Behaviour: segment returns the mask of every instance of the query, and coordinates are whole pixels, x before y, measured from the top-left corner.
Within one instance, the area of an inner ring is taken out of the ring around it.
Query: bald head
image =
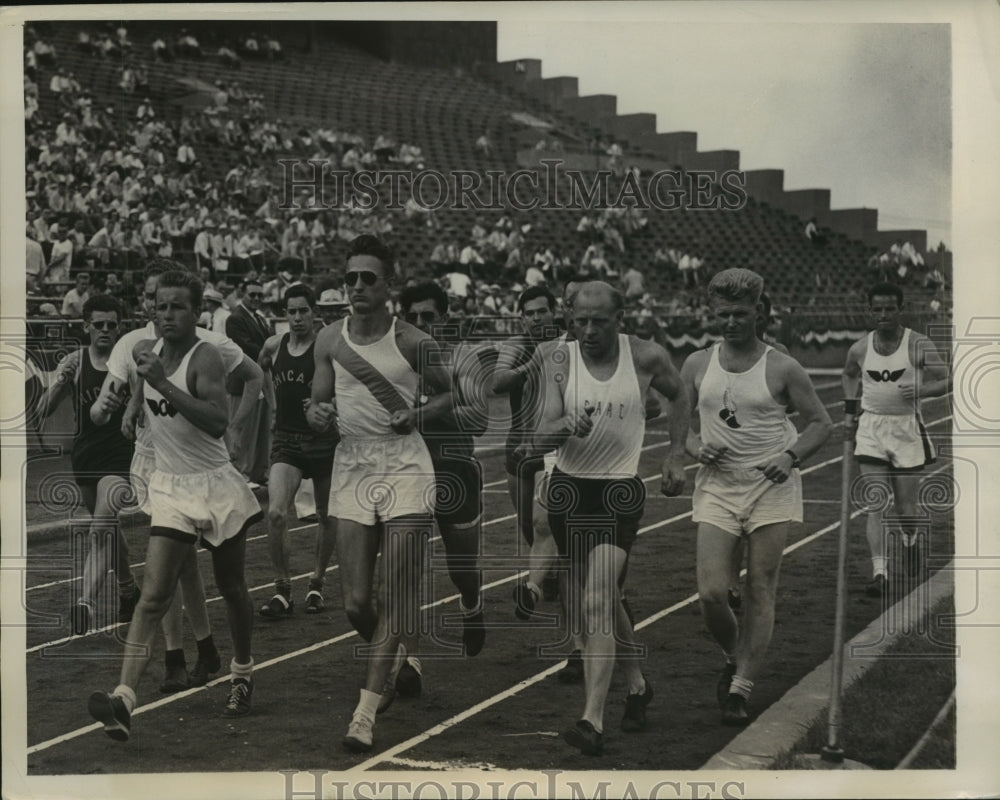
[[[591,281],[580,285],[576,292],[573,302],[574,308],[599,308],[607,310],[614,314],[624,309],[624,299],[619,291],[604,281]]]

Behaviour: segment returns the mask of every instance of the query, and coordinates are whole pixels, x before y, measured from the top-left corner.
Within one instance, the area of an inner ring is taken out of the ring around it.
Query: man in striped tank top
[[[842,379],[845,401],[845,424],[855,437],[855,454],[863,479],[882,488],[881,495],[888,497],[890,490],[898,523],[891,525],[898,536],[905,573],[912,577],[919,573],[922,561],[920,548],[913,522],[918,513],[917,502],[921,470],[935,459],[934,449],[924,427],[920,413],[920,400],[946,395],[950,390],[949,372],[935,345],[929,338],[903,326],[900,320],[903,303],[903,291],[895,284],[883,283],[871,287],[867,292],[869,311],[875,324],[875,330],[853,344],[849,350]],[[880,597],[888,590],[888,517],[883,518],[882,509],[873,509],[867,514],[866,531],[873,568],[873,579],[866,589],[867,596]]]
[[[800,462],[815,452],[830,435],[831,421],[802,365],[763,342],[755,334],[764,279],[748,269],[727,269],[715,274],[708,286],[710,303],[724,339],[708,349],[690,354],[680,373],[698,411],[687,439],[687,451],[701,463],[695,482],[692,519],[697,523],[697,575],[699,595],[706,626],[724,650],[726,664],[716,688],[724,724],[745,725],[749,720],[747,700],[765,656],[773,628],[778,573],[790,521],[802,521]],[[742,630],[727,600],[736,560],[742,553],[741,536],[748,539],[748,561]],[[789,404],[797,408],[807,426],[800,435],[786,415]]]
[[[654,342],[619,333],[624,311],[624,299],[614,288],[600,281],[583,284],[575,296],[569,325],[576,338],[562,343],[564,358],[554,354],[545,363],[543,411],[534,444],[543,449],[557,448],[556,462],[549,481],[547,505],[550,526],[561,558],[568,562],[570,580],[581,587],[584,622],[584,679],[586,699],[582,718],[564,734],[565,741],[590,756],[603,752],[603,713],[619,643],[628,686],[622,730],[642,731],[646,722],[645,709],[654,695],[636,656],[633,629],[620,598],[619,580],[638,530],[645,503],[645,485],[637,476],[645,425],[645,397],[651,385],[673,403],[670,422],[671,446],[662,466],[661,490],[667,497],[682,493],[685,481],[682,459],[689,414],[688,397],[667,352]]]
[[[200,310],[202,285],[191,273],[175,271],[161,274],[156,289],[156,316],[162,339],[137,343],[134,353],[138,373],[143,380],[143,400],[152,437],[156,467],[148,486],[151,525],[142,592],[127,636],[119,684],[112,693],[93,692],[87,707],[111,738],[121,741],[129,739],[131,714],[136,704],[136,689],[147,664],[155,631],[171,603],[184,562],[194,557],[198,541],[211,553],[216,583],[225,602],[234,646],[230,695],[223,712],[227,716],[245,716],[251,709],[253,659],[250,652],[253,614],[244,577],[244,562],[247,528],[262,517],[258,502],[231,462],[223,437],[229,422],[224,379],[225,367],[217,348],[197,336],[196,324]]]
[[[318,524],[314,567],[305,601],[306,613],[317,613],[325,607],[322,592],[325,573],[335,547],[335,526],[327,511],[334,452],[338,438],[336,431],[318,435],[310,429],[305,413],[310,397],[315,366],[314,298],[310,289],[301,283],[288,288],[283,301],[289,326],[289,332],[266,339],[257,361],[269,379],[265,387],[267,407],[275,409],[275,414],[268,480],[268,532],[270,556],[275,573],[275,594],[260,610],[261,616],[271,619],[283,618],[292,613],[290,557],[291,542],[286,519],[288,508],[304,478],[313,480],[315,488],[315,504]]]
[[[385,693],[392,692],[394,662],[400,663],[405,640],[413,641],[419,628],[420,587],[427,543],[433,529],[436,479],[430,453],[417,428],[421,422],[448,413],[452,404],[450,380],[433,339],[390,313],[387,304],[393,276],[393,255],[374,235],[360,235],[350,242],[345,280],[353,315],[327,326],[317,335],[313,384],[307,419],[317,433],[337,427],[341,438],[335,454],[328,509],[337,521],[337,549],[346,614],[361,637],[371,644],[366,680],[342,746],[359,753],[372,749],[374,720]],[[380,546],[384,573],[382,611],[378,614],[372,601],[374,571]],[[420,394],[422,382],[430,397]]]

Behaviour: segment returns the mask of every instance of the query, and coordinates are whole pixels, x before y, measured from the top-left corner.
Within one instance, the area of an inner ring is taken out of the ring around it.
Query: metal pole
[[[841,699],[843,679],[844,635],[846,608],[846,572],[848,529],[851,515],[850,498],[851,469],[853,458],[853,445],[850,427],[845,424],[843,429],[844,435],[842,464],[841,510],[838,553],[836,601],[832,669],[831,692],[828,725],[828,740],[821,752],[821,758],[825,761],[837,763],[844,762],[844,753],[839,744],[839,732],[841,720]]]

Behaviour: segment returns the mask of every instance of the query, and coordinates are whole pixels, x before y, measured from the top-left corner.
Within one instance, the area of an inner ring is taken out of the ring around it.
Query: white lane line
[[[562,661],[467,709],[451,717],[419,734],[392,747],[346,770],[348,772],[356,772],[365,771],[379,764],[399,758],[399,754],[413,748],[487,709],[517,694],[556,673],[566,665],[567,661]],[[640,630],[696,602],[699,594],[695,593],[686,598],[656,613],[636,624],[635,630]],[[782,555],[786,555],[830,532],[839,529],[840,521],[838,520],[785,548]],[[944,469],[949,465],[942,465],[928,474],[934,474]],[[852,519],[866,512],[859,510],[852,513]],[[745,573],[743,568],[741,575]]]
[[[399,747],[413,741],[413,746],[440,733],[455,724],[489,707],[556,672],[566,664],[564,660],[544,671],[487,700],[403,743]],[[357,635],[353,630],[338,636],[280,656],[255,666],[256,671]],[[100,727],[95,723],[30,747],[25,751],[30,754],[85,734]],[[133,712],[133,716],[180,699],[207,687],[199,687],[160,699],[148,705],[140,706]],[[653,622],[691,603],[698,598],[696,594],[636,624],[636,630],[640,630]],[[690,517],[693,512],[689,511],[641,528],[638,535]],[[355,771],[385,760],[388,754],[395,755],[397,749],[393,748],[356,766],[348,771]],[[521,572],[482,586],[484,590],[505,584],[521,578],[527,572]],[[843,460],[840,456],[803,469],[801,474],[807,474]],[[818,532],[786,548],[785,552],[790,552],[823,534]],[[434,607],[448,601],[458,600],[459,594],[422,606],[422,610]],[[924,424],[931,427],[951,419],[951,414]],[[230,676],[226,675],[209,682],[206,686],[213,686],[228,680]],[[947,468],[948,464],[944,464],[927,474],[932,475]],[[839,526],[839,520],[822,531],[826,532]],[[857,511],[852,514],[853,518],[865,512]],[[644,480],[651,480],[659,476],[652,476]],[[698,466],[692,463],[686,469]]]

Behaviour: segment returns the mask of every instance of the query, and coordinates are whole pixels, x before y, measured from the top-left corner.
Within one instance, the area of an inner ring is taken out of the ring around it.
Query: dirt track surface
[[[163,675],[162,636],[141,684],[129,743],[114,743],[93,726],[85,705],[91,690],[111,690],[117,682],[124,625],[83,637],[70,637],[68,613],[77,591],[69,572],[51,565],[70,554],[69,535],[29,539],[27,691],[28,771],[34,775],[240,771],[448,768],[606,770],[686,770],[699,768],[739,731],[721,725],[713,693],[722,653],[704,628],[694,597],[695,526],[690,521],[692,469],[684,497],[667,499],[658,494],[659,479],[646,480],[649,494],[641,533],[631,554],[627,591],[647,654],[644,671],[656,691],[646,731],[632,735],[619,731],[625,688],[617,669],[605,710],[605,755],[589,759],[564,743],[558,734],[575,723],[583,707],[583,689],[537,674],[559,664],[559,657],[540,652],[560,638],[554,629],[514,619],[512,597],[515,569],[484,571],[486,619],[491,625],[483,652],[474,659],[448,656],[443,647],[425,638],[423,693],[418,699],[400,699],[376,722],[374,751],[368,756],[349,755],[340,745],[363,679],[364,666],[353,651],[358,642],[342,612],[337,568],[327,573],[325,612],[311,617],[302,612],[306,577],[293,581],[294,616],[277,622],[255,619],[253,714],[233,721],[220,715],[227,692],[226,667],[232,655],[223,605],[213,585],[208,553],[199,552],[214,633],[225,666],[216,685],[167,698],[157,690]],[[789,546],[826,531],[786,555],[781,572],[775,627],[767,666],[755,684],[751,710],[758,714],[831,654],[842,441],[838,427],[822,451],[804,464],[805,521],[792,526]],[[484,457],[485,503],[484,554],[515,555],[517,543],[500,453]],[[860,515],[850,523],[847,634],[848,639],[881,613],[883,602],[863,595],[871,570]],[[264,523],[250,530],[246,573],[255,609],[273,594]],[[427,610],[442,641],[459,643],[460,628],[446,627],[441,618],[457,611],[457,599],[445,572],[433,575],[429,590],[434,601],[451,598]],[[953,553],[951,514],[945,503],[933,517],[930,566],[941,566]],[[308,573],[315,527],[293,520],[293,576]],[[639,476],[657,475],[667,439],[662,423],[649,429]],[[947,404],[932,400],[923,410],[931,435],[945,437],[950,430]],[[148,529],[141,525],[129,530],[133,564],[141,563]],[[189,630],[185,633],[188,665],[193,666],[196,650]],[[833,408],[840,388],[821,390],[821,398]],[[949,459],[941,457],[934,468],[950,477]],[[541,603],[539,611],[557,613],[558,603]]]

